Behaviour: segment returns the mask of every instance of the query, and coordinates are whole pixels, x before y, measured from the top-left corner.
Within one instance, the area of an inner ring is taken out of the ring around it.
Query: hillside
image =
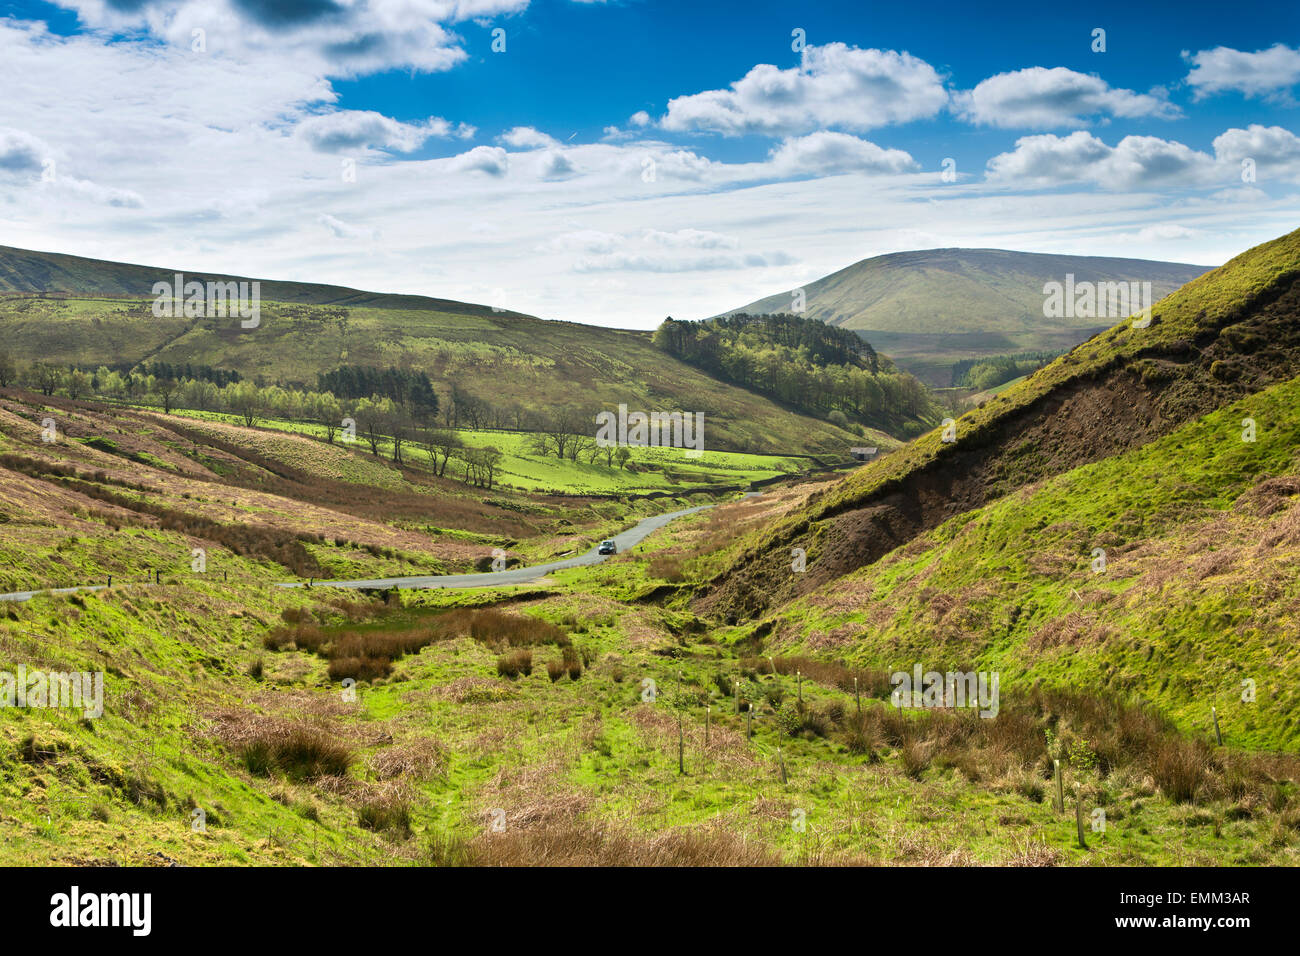
[[[1300,373],[1300,234],[1299,230],[1248,251],[1194,281],[1156,305],[1151,327],[1138,329],[1125,322],[1097,336],[955,422],[955,441],[943,442],[939,429],[863,468],[737,546],[731,565],[717,574],[701,606],[735,620],[745,619],[869,564],[921,533],[1035,482],[1147,444],[1190,421]],[[808,573],[791,575],[788,551],[797,545],[808,548]]]
[[[1300,377],[1257,392],[1142,447],[1067,472],[950,519],[875,562],[824,584],[772,613],[767,646],[780,653],[833,655],[859,665],[906,669],[916,660],[935,667],[959,663],[999,674],[1008,700],[1040,682],[1147,700],[1193,735],[1212,736],[1209,707],[1216,707],[1222,730],[1235,746],[1292,751],[1300,741],[1300,658],[1293,637],[1300,614],[1300,584],[1294,572],[1300,557]],[[1242,421],[1256,422],[1255,441],[1241,441]],[[1243,700],[1247,679],[1255,694]]]
[[[892,356],[900,366],[930,385],[947,386],[951,363],[957,359],[1034,350],[1066,350],[1112,322],[1093,318],[1045,318],[1043,285],[1050,281],[1064,282],[1068,273],[1078,282],[1151,281],[1153,299],[1160,299],[1210,267],[1135,259],[1044,254],[991,249],[937,249],[889,254],[865,259],[804,286],[807,316],[859,332],[873,347]],[[775,313],[791,311],[791,291],[783,291],[725,313]]]
[[[238,371],[244,378],[315,386],[317,375],[343,365],[396,366],[426,371],[444,397],[453,387],[496,408],[614,407],[623,402],[633,410],[703,412],[706,422],[706,447],[761,453],[821,455],[842,459],[859,437],[816,418],[791,412],[770,399],[716,379],[655,349],[647,332],[623,331],[541,319],[469,304],[410,296],[385,296],[343,288],[295,283],[263,282],[260,327],[243,331],[237,320],[153,316],[150,290],[155,281],[169,280],[176,271],[0,248],[0,312],[0,335],[16,360],[86,368],[153,362],[201,365]],[[898,444],[884,434],[871,434],[868,439],[884,448]],[[186,274],[188,279],[225,278]]]
[[[781,632],[778,639],[817,648],[820,656],[755,652],[743,629],[719,628],[664,599],[682,558],[710,539],[752,527],[800,504],[798,487],[696,513],[598,567],[568,570],[526,589],[385,593],[279,588],[296,556],[351,573],[457,564],[508,532],[528,535],[534,555],[600,536],[622,510],[501,494],[474,507],[471,494],[430,500],[419,475],[309,439],[231,427],[206,442],[173,418],[26,396],[0,398],[0,547],[7,586],[113,580],[111,588],[0,604],[0,643],[29,668],[103,672],[103,713],[91,717],[67,706],[0,709],[0,808],[7,826],[0,861],[10,865],[460,865],[1087,864],[1295,864],[1300,768],[1294,759],[1206,748],[1143,708],[1065,691],[1006,692],[995,721],[936,711],[907,715],[889,707],[886,674],[828,660],[824,635]],[[1076,846],[1072,815],[1053,808],[1043,767],[1059,752],[1086,808],[1105,806],[1108,828]],[[1270,462],[1297,438],[1294,423],[1266,436],[1261,450]],[[1294,389],[1249,409],[1265,420],[1291,412]],[[817,630],[854,609],[824,593]],[[60,422],[60,441],[41,441],[44,417]],[[1231,470],[1214,461],[1203,470],[1231,484]],[[206,548],[206,569],[193,568],[193,548]],[[1215,427],[1188,440],[1199,452]],[[796,810],[812,833],[790,825]],[[1261,515],[1279,494],[1259,497]],[[844,597],[861,602],[856,581]]]

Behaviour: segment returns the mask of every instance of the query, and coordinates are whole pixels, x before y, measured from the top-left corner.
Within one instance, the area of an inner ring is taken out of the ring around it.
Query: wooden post
[[[679,709],[679,774],[684,775],[684,738],[683,715]]]
[[[753,703],[749,701],[746,711],[747,717],[746,722],[747,734],[747,738],[752,739],[752,719]]]
[[[734,711],[737,716],[739,713],[739,681],[737,679],[733,681],[734,691]]]
[[[1064,809],[1063,800],[1063,776],[1061,770],[1059,759],[1053,759],[1055,781],[1057,793],[1057,811],[1062,813]]]
[[[108,577],[107,586],[111,588],[112,584],[112,577],[111,573]]]
[[[705,745],[707,749],[710,739],[711,708],[712,706],[706,706],[706,722]]]
[[[801,691],[802,679],[801,672],[796,670],[798,700],[802,706],[802,689]]]
[[[1212,718],[1218,746],[1223,747],[1223,739],[1219,723],[1217,717],[1217,712],[1216,708],[1212,706]]]
[[[857,712],[860,716],[861,710],[861,706],[859,689],[857,676],[854,676],[854,690]]]
[[[783,757],[783,753],[781,748],[778,744],[778,757],[781,774],[781,780],[783,785],[787,784],[788,780],[786,768]]]
[[[1087,849],[1084,831],[1082,803],[1082,791],[1079,785],[1075,783],[1076,805],[1076,819],[1078,842],[1079,849]]]

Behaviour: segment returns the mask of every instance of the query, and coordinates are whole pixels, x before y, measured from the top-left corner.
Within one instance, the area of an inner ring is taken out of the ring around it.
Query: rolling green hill
[[[939,429],[859,470],[743,544],[730,567],[717,580],[707,603],[735,617],[745,616],[871,563],[923,531],[1032,483],[1141,446],[1198,417],[1300,373],[1300,230],[1250,250],[1191,282],[1156,305],[1150,327],[1134,329],[1128,320],[1097,336],[958,419],[948,442]],[[789,548],[808,540],[809,574],[789,575]]]
[[[956,359],[1033,350],[1066,350],[1112,322],[1093,318],[1045,319],[1043,285],[1050,281],[1064,282],[1069,273],[1079,282],[1151,281],[1153,298],[1160,299],[1210,267],[1135,259],[1042,254],[990,249],[937,249],[890,254],[866,259],[804,286],[808,316],[861,333],[876,349],[893,356],[899,365],[930,385],[948,386],[948,369]],[[731,311],[755,314],[791,311],[792,293],[786,290]]]
[[[816,418],[792,412],[768,398],[718,380],[654,348],[648,332],[616,330],[495,311],[486,306],[412,296],[387,296],[338,287],[263,281],[260,327],[243,330],[236,318],[157,318],[152,311],[152,283],[171,279],[177,270],[122,264],[0,247],[0,333],[15,359],[85,367],[145,362],[204,365],[238,371],[244,378],[316,386],[316,375],[344,364],[407,367],[426,371],[445,397],[452,387],[498,408],[544,409],[572,405],[591,410],[626,403],[631,410],[704,412],[707,447],[744,452],[842,457],[862,438]],[[866,439],[884,449],[898,444],[883,433],[869,433]],[[186,279],[226,281],[232,277],[185,273]]]

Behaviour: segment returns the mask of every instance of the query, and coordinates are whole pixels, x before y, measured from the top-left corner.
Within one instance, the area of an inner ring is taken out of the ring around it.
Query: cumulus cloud
[[[430,137],[463,136],[468,126],[455,127],[445,119],[433,117],[421,124],[404,123],[372,111],[341,110],[307,118],[298,124],[294,134],[303,138],[315,150],[332,153],[365,149],[382,149],[408,153],[418,148]]]
[[[1245,129],[1233,128],[1216,137],[1213,143],[1216,159],[1238,168],[1245,160],[1253,163],[1257,180],[1264,181],[1275,178],[1295,182],[1300,180],[1300,137],[1282,127],[1253,124]]]
[[[22,178],[41,173],[45,167],[45,163],[52,158],[53,152],[50,147],[39,138],[24,131],[7,127],[0,127],[0,173]]]
[[[459,172],[482,172],[495,177],[504,176],[509,168],[509,154],[501,147],[478,146],[449,160],[451,170]]]
[[[1300,83],[1300,48],[1291,48],[1279,43],[1270,48],[1251,53],[1223,47],[1200,51],[1193,55],[1186,51],[1181,55],[1193,65],[1185,81],[1193,90],[1194,99],[1199,100],[1215,94],[1232,91],[1251,97],[1264,97],[1292,102],[1290,90]]]
[[[543,153],[539,174],[542,179],[555,180],[567,178],[576,174],[577,169],[563,151],[558,149],[551,149]]]
[[[559,142],[552,137],[533,128],[520,126],[513,128],[500,136],[499,141],[511,147],[522,149],[532,149],[559,146]]]
[[[873,143],[845,133],[822,131],[802,137],[787,139],[771,152],[769,160],[772,171],[783,176],[809,175],[819,176],[850,172],[885,174],[910,172],[919,169],[919,165],[908,152],[896,149],[885,149]]]
[[[390,69],[407,69],[428,72],[448,69],[468,57],[453,29],[464,21],[520,12],[527,8],[529,0],[273,0],[56,0],[60,5],[76,11],[81,20],[90,26],[121,34],[142,30],[187,50],[196,42],[194,30],[201,30],[205,50],[239,56],[276,57],[298,54],[312,58],[327,76],[363,75]]]
[[[806,47],[800,66],[784,69],[760,63],[729,87],[670,99],[660,126],[673,131],[716,132],[728,135],[794,135],[824,128],[862,130],[933,116],[949,101],[942,79],[933,66],[905,52],[858,48],[838,43]]]
[[[1253,125],[1246,129],[1230,128],[1213,141],[1214,155],[1192,149],[1182,143],[1149,136],[1126,136],[1113,147],[1086,131],[1077,131],[1064,138],[1050,133],[1019,138],[1013,151],[995,156],[988,164],[989,181],[1039,187],[1069,182],[1089,182],[1108,189],[1149,188],[1180,186],[1200,187],[1224,184],[1240,179],[1242,160],[1252,160],[1258,176],[1300,181],[1300,139],[1284,128]]]
[[[1215,172],[1211,156],[1195,151],[1181,143],[1148,136],[1127,136],[1113,148],[1089,132],[1077,131],[1065,137],[1049,134],[1023,137],[1017,140],[1013,151],[996,156],[988,162],[988,178],[992,181],[1038,186],[1077,181],[1092,182],[1107,188],[1134,188],[1174,184],[1195,184],[1207,181]]]
[[[1007,128],[1051,128],[1083,124],[1097,119],[1146,117],[1173,118],[1180,114],[1178,109],[1161,95],[1136,93],[1130,90],[1113,88],[1100,78],[1063,68],[1032,67],[989,77],[981,82],[971,91],[954,95],[957,114],[971,123]]]

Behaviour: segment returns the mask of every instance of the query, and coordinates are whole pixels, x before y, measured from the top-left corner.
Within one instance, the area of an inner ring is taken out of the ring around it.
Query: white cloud
[[[1183,57],[1193,64],[1185,82],[1194,89],[1194,99],[1199,100],[1218,93],[1234,91],[1249,97],[1268,97],[1290,102],[1290,90],[1300,82],[1300,48],[1292,49],[1280,43],[1268,49],[1250,53],[1221,46],[1192,55],[1183,50]]]
[[[1233,128],[1216,137],[1213,143],[1215,154],[1220,161],[1239,168],[1244,160],[1253,161],[1257,180],[1278,179],[1300,183],[1300,137],[1280,126],[1267,127],[1257,124],[1253,124],[1246,129]]]
[[[496,177],[504,176],[509,168],[509,154],[501,147],[479,146],[450,159],[450,170],[460,172],[477,171]]]
[[[539,172],[540,177],[545,180],[555,180],[567,178],[576,174],[577,170],[563,150],[552,149],[545,151],[542,155],[542,160]]]
[[[449,137],[458,131],[445,119],[431,117],[422,124],[410,124],[401,122],[373,111],[341,110],[307,118],[297,125],[295,134],[302,137],[316,150],[331,153],[376,148],[408,153],[418,148],[430,137]]]
[[[600,256],[585,257],[574,263],[574,271],[581,273],[610,271],[629,272],[674,273],[750,269],[789,265],[797,260],[782,251],[762,254],[757,253],[726,255],[673,256],[653,255],[638,253],[618,253]]]
[[[40,173],[44,170],[46,162],[53,160],[53,151],[43,140],[24,131],[6,127],[0,127],[0,174],[16,178],[29,178]]]
[[[1213,155],[1191,149],[1182,143],[1149,136],[1126,136],[1113,148],[1089,132],[1077,131],[1063,138],[1050,133],[1019,138],[1013,151],[999,155],[988,161],[988,180],[995,182],[1037,187],[1084,181],[1109,189],[1132,189],[1176,187],[1207,187],[1241,182],[1242,159],[1253,159],[1258,177],[1300,183],[1300,139],[1284,128],[1253,125],[1247,129],[1229,129],[1213,140]]]
[[[144,30],[189,53],[197,43],[194,31],[201,30],[204,50],[193,55],[220,55],[252,58],[264,62],[287,56],[310,59],[323,76],[355,76],[397,68],[428,72],[445,70],[468,58],[452,28],[467,20],[522,12],[530,0],[250,0],[55,0],[75,12],[84,23],[119,35]]]
[[[633,125],[639,127],[644,127],[650,125],[651,118],[648,112],[642,110],[635,113],[630,117],[629,122]]]
[[[558,146],[560,144],[554,138],[531,127],[518,126],[513,128],[500,136],[499,141],[508,146],[523,149],[532,149]]]
[[[350,240],[363,239],[371,240],[379,238],[381,234],[378,230],[357,227],[344,222],[331,215],[323,214],[318,217],[318,222],[325,227],[337,238]]]
[[[1113,189],[1179,184],[1204,184],[1216,174],[1213,159],[1180,143],[1147,136],[1127,136],[1112,148],[1089,132],[1077,131],[1065,137],[1048,134],[1023,137],[1017,140],[1013,151],[996,156],[988,162],[989,181],[1035,186],[1074,182],[1090,182]]]
[[[1098,118],[1120,117],[1125,118],[1143,117],[1172,118],[1179,115],[1179,110],[1160,95],[1146,94],[1111,87],[1099,77],[1061,68],[1032,67],[989,77],[978,84],[972,91],[954,95],[954,104],[959,115],[971,123],[1007,128],[1052,128],[1084,124]]]
[[[739,239],[734,236],[723,235],[716,232],[691,228],[685,228],[669,232],[653,229],[645,231],[643,238],[651,244],[671,248],[724,249],[737,249],[740,244]]]
[[[850,172],[894,174],[914,171],[920,166],[907,152],[895,149],[884,149],[871,142],[844,133],[821,131],[802,137],[787,139],[770,153],[770,164],[774,172],[784,176],[807,175],[819,176]]]
[[[805,49],[800,66],[784,69],[768,64],[757,65],[727,89],[707,91],[670,100],[660,126],[673,131],[717,132],[729,135],[757,134],[792,135],[833,127],[858,131],[933,116],[949,101],[941,76],[927,63],[905,52],[854,48],[839,42]]]

